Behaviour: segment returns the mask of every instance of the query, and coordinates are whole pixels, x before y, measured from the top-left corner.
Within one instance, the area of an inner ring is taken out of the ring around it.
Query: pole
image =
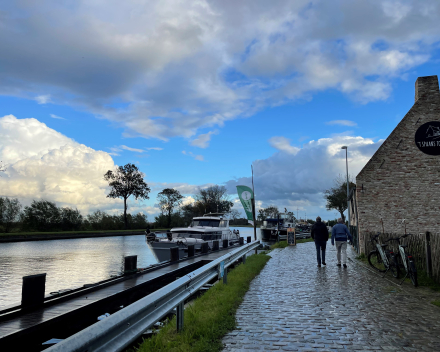
[[[254,227],[254,241],[258,240],[257,239],[256,234],[256,219],[255,202],[255,193],[254,189],[253,174],[253,167],[251,164],[252,176],[252,188],[253,194],[252,203],[252,207]]]
[[[349,192],[349,182],[348,165],[348,148],[346,148],[346,163],[347,181],[347,201],[348,219],[348,226],[350,232],[350,209]]]

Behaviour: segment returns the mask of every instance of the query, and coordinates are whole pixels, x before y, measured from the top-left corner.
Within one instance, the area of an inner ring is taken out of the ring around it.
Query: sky
[[[103,174],[117,166],[132,162],[142,171],[151,190],[149,200],[129,200],[129,213],[144,212],[152,222],[158,213],[156,194],[165,188],[176,188],[190,203],[198,189],[216,184],[225,185],[235,208],[244,214],[236,193],[236,185],[251,185],[251,164],[254,171],[255,194],[258,208],[274,205],[308,218],[334,219],[338,213],[326,210],[323,191],[333,186],[335,178],[346,173],[344,145],[348,147],[348,173],[354,178],[414,103],[414,85],[418,76],[438,75],[440,59],[440,2],[436,0],[413,1],[407,0],[377,1],[329,0],[305,1],[206,1],[148,0],[105,1],[100,0],[50,1],[7,0],[0,2],[0,158],[7,169],[0,177],[0,196],[16,197],[26,206],[36,199],[47,199],[61,206],[77,207],[84,215],[99,209],[111,213],[122,213],[122,200],[106,198],[109,190]]]

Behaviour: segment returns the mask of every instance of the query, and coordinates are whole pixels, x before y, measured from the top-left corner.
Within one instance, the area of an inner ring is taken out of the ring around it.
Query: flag
[[[254,197],[252,190],[252,189],[246,186],[236,186],[237,188],[237,192],[240,200],[246,213],[247,217],[249,223],[253,225],[254,221],[252,213],[252,200]]]

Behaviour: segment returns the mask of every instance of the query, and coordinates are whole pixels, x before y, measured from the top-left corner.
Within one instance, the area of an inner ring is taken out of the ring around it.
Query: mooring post
[[[229,241],[226,239],[224,239],[223,242],[223,248],[227,248],[228,246]]]
[[[46,277],[46,273],[42,273],[44,274],[39,274],[27,276],[23,277],[22,294],[22,299],[21,303],[22,309],[30,308],[42,305],[44,303],[45,285]]]
[[[208,242],[203,242],[201,245],[201,253],[207,253],[208,251]]]
[[[188,250],[188,257],[193,257],[195,253],[195,245],[189,245],[187,246]]]
[[[247,239],[247,243],[250,243],[251,241],[251,236],[248,236]]]
[[[426,232],[425,244],[426,252],[426,269],[428,277],[432,278],[432,256],[431,249],[430,236],[430,232]]]
[[[214,240],[213,243],[213,248],[212,250],[214,251],[219,250],[219,240]]]
[[[183,329],[184,323],[184,303],[182,300],[182,302],[178,304],[176,308],[177,312],[176,316],[177,324],[177,331],[179,332]]]
[[[124,259],[124,274],[129,273],[135,272],[137,269],[137,255],[132,255],[134,256],[126,256]]]
[[[179,247],[177,246],[175,247],[171,247],[170,250],[170,260],[171,262],[178,261],[180,259],[179,256]]]
[[[244,243],[244,239],[245,238],[241,237],[239,239],[239,245],[243,245]]]

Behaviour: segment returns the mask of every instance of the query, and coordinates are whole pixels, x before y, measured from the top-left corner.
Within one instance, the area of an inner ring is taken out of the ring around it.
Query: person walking
[[[332,229],[332,233],[331,240],[332,245],[334,245],[336,241],[337,258],[337,262],[338,260],[337,266],[341,266],[341,259],[344,268],[347,268],[346,261],[346,257],[347,242],[348,240],[352,241],[352,237],[348,230],[346,225],[343,222],[342,218],[338,218],[338,224],[334,225]]]
[[[311,232],[311,236],[315,243],[317,255],[317,259],[318,267],[321,267],[321,253],[322,255],[322,264],[326,266],[325,257],[326,245],[329,238],[329,233],[325,224],[322,222],[319,216],[316,219],[316,223],[312,227]]]

